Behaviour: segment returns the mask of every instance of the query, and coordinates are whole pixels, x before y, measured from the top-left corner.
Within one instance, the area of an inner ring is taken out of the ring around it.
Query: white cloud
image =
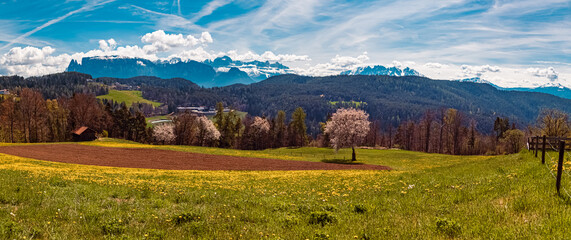
[[[349,68],[359,64],[361,64],[370,59],[367,55],[367,52],[362,53],[364,54],[357,56],[359,57],[342,56],[336,55],[330,62],[335,66],[337,66],[341,68]]]
[[[200,39],[201,43],[212,43],[213,41],[213,39],[210,33],[208,32],[202,32],[201,37]]]
[[[558,74],[553,67],[550,67],[546,68],[542,68],[544,69],[536,68],[529,68],[528,67],[527,72],[534,76],[547,78],[551,81],[556,81],[558,78]]]
[[[295,68],[294,70],[298,73],[303,75],[316,76],[320,76],[335,75],[339,74],[344,71],[353,69],[355,67],[363,64],[370,59],[365,51],[364,53],[356,57],[347,56],[343,56],[337,55],[333,58],[327,63],[321,64],[317,64],[314,66],[307,68]]]
[[[408,66],[418,71],[422,74],[432,79],[453,80],[468,78],[479,77],[501,87],[512,88],[517,87],[532,88],[542,86],[550,86],[557,83],[567,87],[571,87],[571,74],[566,74],[558,73],[552,66],[537,67],[531,68],[528,66],[517,65],[509,66],[473,65],[466,65],[444,64],[432,62],[431,63],[419,64]],[[571,68],[565,68],[564,71],[567,72],[571,71]]]
[[[11,75],[32,76],[61,72],[65,70],[72,59],[80,63],[83,57],[109,57],[114,56],[134,58],[141,58],[153,61],[160,60],[169,60],[173,58],[178,58],[184,61],[192,60],[199,61],[209,60],[227,55],[235,60],[248,61],[292,62],[299,61],[310,61],[308,55],[276,54],[268,50],[261,55],[250,51],[240,55],[235,49],[227,52],[219,52],[209,51],[205,49],[208,43],[212,43],[213,39],[209,32],[202,32],[198,38],[191,35],[173,34],[167,34],[163,30],[159,30],[143,35],[140,40],[147,45],[142,46],[134,45],[118,46],[117,41],[112,38],[107,40],[98,40],[98,49],[91,50],[87,52],[79,52],[71,55],[67,54],[63,54],[52,56],[57,49],[50,47],[38,48],[29,46],[24,48],[17,47],[13,48],[7,53],[0,57],[0,72]]]
[[[40,75],[64,71],[71,58],[68,54],[64,54],[56,56],[51,56],[55,51],[55,49],[48,46],[43,48],[27,47],[22,48],[18,47],[12,48],[9,52],[0,57],[0,67],[6,74],[11,75],[29,76]]]
[[[280,54],[276,54],[270,51],[266,51],[261,55],[255,53],[251,51],[249,51],[243,54],[239,54],[236,50],[231,50],[224,54],[226,55],[234,60],[245,61],[256,61],[285,62],[306,61],[310,60],[309,56],[305,55]]]
[[[223,53],[215,54],[209,52],[203,49],[202,47],[197,47],[199,48],[188,50],[187,50],[168,56],[167,59],[178,58],[179,58],[184,61],[188,60],[203,61],[207,59],[213,59],[217,57],[218,56],[223,55]]]
[[[112,38],[108,40],[101,40],[97,43],[99,43],[99,48],[104,51],[108,51],[113,50],[117,47],[117,42],[113,39]]]
[[[209,32],[203,32],[199,39],[191,35],[173,34],[168,34],[161,30],[157,30],[157,31],[150,33],[145,34],[141,39],[142,43],[147,43],[150,45],[146,45],[142,48],[148,53],[166,52],[171,50],[171,48],[194,47],[200,44],[206,45],[205,44],[214,42]]]
[[[464,74],[464,77],[468,78],[477,77],[481,77],[484,73],[491,72],[499,72],[501,71],[500,67],[496,66],[485,65],[479,66],[462,65],[461,67]]]
[[[426,67],[429,68],[442,68],[446,66],[446,65],[439,63],[430,62],[423,65]]]

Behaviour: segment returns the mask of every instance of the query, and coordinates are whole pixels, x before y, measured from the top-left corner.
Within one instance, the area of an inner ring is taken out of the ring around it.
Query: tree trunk
[[[356,155],[354,145],[352,148],[352,161],[356,161]]]

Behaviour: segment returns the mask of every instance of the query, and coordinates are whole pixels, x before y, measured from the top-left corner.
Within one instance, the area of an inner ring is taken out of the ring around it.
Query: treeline
[[[139,111],[111,101],[104,104],[96,98],[94,94],[82,93],[73,94],[71,98],[61,97],[57,99],[45,99],[40,91],[24,87],[17,98],[13,95],[6,95],[0,98],[0,142],[23,142],[27,143],[46,142],[58,142],[69,141],[73,138],[71,132],[79,127],[86,126],[96,131],[105,137],[113,137],[142,142],[152,142],[152,129],[147,127],[146,120],[143,114]]]
[[[419,151],[433,153],[440,153],[458,155],[474,155],[510,153],[519,151],[519,148],[515,149],[511,148],[504,135],[509,134],[516,134],[520,137],[516,140],[523,143],[523,131],[515,129],[515,123],[510,126],[508,118],[496,118],[493,134],[483,134],[477,130],[477,123],[474,119],[469,119],[467,115],[455,109],[440,109],[438,110],[427,110],[419,120],[415,121],[407,121],[400,124],[394,133],[394,138],[389,140],[387,147],[396,147],[408,150]],[[389,133],[389,138],[393,135]]]
[[[144,143],[190,145],[256,150],[271,148],[312,146],[317,147],[330,147],[330,140],[325,130],[326,121],[314,126],[322,131],[314,137],[308,134],[307,113],[300,106],[288,115],[286,111],[279,111],[275,116],[247,116],[242,118],[233,110],[226,112],[222,101],[217,104],[217,113],[211,120],[204,116],[198,116],[188,113],[181,113],[175,116],[172,123],[149,127],[142,111],[137,105],[131,107],[111,101],[97,99],[94,94],[78,93],[69,98],[64,97],[46,100],[39,91],[23,87],[19,96],[5,95],[0,99],[0,142],[58,142],[71,140],[73,130],[83,126],[91,128],[104,137],[120,138]],[[529,126],[524,134],[510,119],[497,117],[493,123],[493,134],[480,133],[477,128],[478,122],[456,109],[441,108],[436,110],[427,110],[417,121],[404,121],[398,127],[384,126],[381,121],[372,119],[369,132],[362,143],[363,146],[393,148],[399,148],[408,150],[459,155],[470,154],[492,154],[511,153],[519,151],[523,145],[525,135],[569,136],[571,129],[567,114],[556,110],[545,110],[539,115],[536,126]]]
[[[80,93],[93,94],[97,96],[108,94],[108,87],[99,83],[96,83],[92,80],[90,75],[76,72],[65,72],[63,73],[53,74],[42,76],[25,78],[17,76],[4,76],[0,77],[0,87],[3,88],[8,89],[13,93],[19,95],[24,88],[30,88],[38,91],[47,99],[57,99],[61,97],[70,98],[76,93]]]
[[[155,137],[156,143],[162,144],[192,145],[253,150],[258,150],[270,148],[289,147],[299,147],[306,146],[310,143],[310,138],[307,134],[307,127],[305,123],[305,119],[306,115],[302,108],[297,108],[292,114],[291,120],[286,119],[286,113],[282,110],[273,118],[247,116],[242,119],[238,116],[234,110],[228,112],[224,112],[224,107],[221,102],[216,105],[217,112],[210,122],[205,116],[198,116],[187,113],[180,114],[173,119],[173,124],[163,124],[155,127]]]

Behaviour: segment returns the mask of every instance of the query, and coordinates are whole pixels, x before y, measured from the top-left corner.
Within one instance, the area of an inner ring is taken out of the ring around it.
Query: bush
[[[359,213],[364,213],[368,210],[366,206],[359,204],[358,204],[354,206],[354,212]]]
[[[461,229],[460,224],[453,220],[451,220],[444,218],[443,219],[437,218],[436,224],[436,228],[438,232],[443,233],[449,236],[450,237],[454,237],[461,233]]]
[[[336,217],[330,213],[326,212],[313,212],[310,214],[309,223],[312,224],[320,224],[323,226],[330,223],[334,223],[336,221]]]

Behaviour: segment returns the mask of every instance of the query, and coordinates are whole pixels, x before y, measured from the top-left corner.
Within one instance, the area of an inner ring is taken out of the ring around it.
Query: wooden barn
[[[73,141],[77,142],[82,141],[92,141],[98,138],[97,137],[96,134],[98,133],[94,130],[85,126],[83,126],[77,129],[72,132],[73,137]]]

